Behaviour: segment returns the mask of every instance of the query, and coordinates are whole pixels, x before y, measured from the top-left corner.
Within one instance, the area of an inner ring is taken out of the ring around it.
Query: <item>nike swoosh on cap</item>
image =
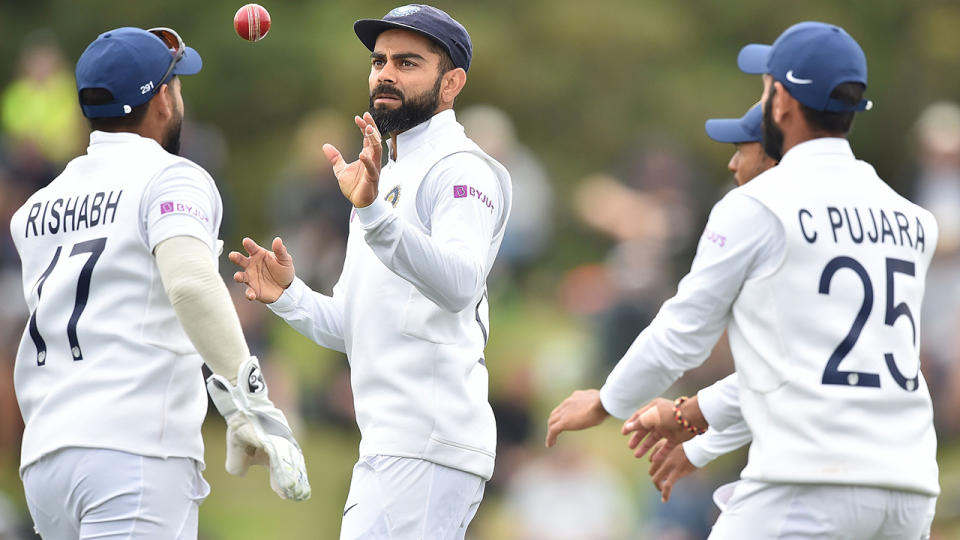
[[[813,83],[813,79],[803,79],[795,77],[792,70],[789,70],[786,74],[786,79],[791,83],[804,85]]]

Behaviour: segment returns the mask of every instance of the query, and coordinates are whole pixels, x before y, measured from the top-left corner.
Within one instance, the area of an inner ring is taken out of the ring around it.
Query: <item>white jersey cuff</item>
[[[391,211],[391,205],[378,197],[369,206],[356,209],[357,216],[362,226],[365,230],[370,230],[379,224]]]
[[[279,315],[293,311],[300,303],[304,296],[311,289],[299,278],[295,276],[291,283],[276,301],[266,305],[270,310]]]

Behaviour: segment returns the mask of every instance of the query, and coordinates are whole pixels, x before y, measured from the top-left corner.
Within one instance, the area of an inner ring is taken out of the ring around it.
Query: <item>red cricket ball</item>
[[[257,4],[252,3],[242,6],[236,13],[234,19],[234,26],[237,33],[240,37],[251,42],[255,42],[266,36],[270,28],[270,16],[266,9]]]

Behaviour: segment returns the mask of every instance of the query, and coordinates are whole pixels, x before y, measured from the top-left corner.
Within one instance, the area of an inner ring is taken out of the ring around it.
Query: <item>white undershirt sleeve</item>
[[[691,464],[699,468],[720,456],[733,451],[749,443],[752,439],[752,434],[745,422],[739,422],[722,431],[711,427],[703,434],[683,443],[683,450]]]
[[[482,292],[486,280],[492,240],[503,217],[503,199],[496,175],[480,157],[461,152],[444,158],[425,176],[417,194],[418,215],[431,234],[425,234],[396,214],[388,203],[379,198],[370,206],[357,209],[357,216],[366,232],[365,240],[380,260],[392,271],[415,286],[422,294],[443,309],[452,312],[464,311]]]
[[[278,300],[267,306],[300,333],[321,346],[341,352],[346,352],[343,330],[343,297],[338,283],[334,288],[332,297],[311,290],[300,278],[295,278],[291,284],[283,293]]]
[[[738,374],[734,373],[706,388],[700,390],[696,396],[701,412],[709,425],[707,432],[688,441],[683,444],[684,451],[691,463],[700,468],[719,456],[735,450],[752,441],[752,434],[742,416],[739,400]]]
[[[744,421],[739,402],[739,386],[738,375],[734,373],[709,386],[702,389],[697,393],[697,403],[708,425],[717,429],[723,431],[734,425]]]
[[[205,242],[190,236],[176,236],[160,242],[155,249],[155,256],[161,279],[174,310],[187,335],[204,361],[213,372],[235,383],[240,364],[249,358],[250,353],[242,332],[239,319],[225,285],[218,273],[214,256]]]
[[[745,280],[771,272],[777,267],[785,252],[784,232],[777,218],[759,202],[734,190],[714,206],[704,233],[701,237],[691,270],[679,283],[677,294],[663,305],[652,323],[643,331],[611,372],[601,390],[602,405],[611,414],[624,420],[638,408],[661,393],[687,370],[700,365],[708,355],[726,327],[731,313],[731,308]]]

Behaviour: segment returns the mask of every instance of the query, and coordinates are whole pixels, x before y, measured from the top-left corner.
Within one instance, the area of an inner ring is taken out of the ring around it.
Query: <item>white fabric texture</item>
[[[700,390],[697,394],[699,408],[709,426],[721,431],[744,421],[739,402],[739,379],[737,374],[733,373],[711,385]]]
[[[160,276],[167,294],[180,322],[197,351],[211,370],[235,384],[239,365],[250,357],[250,352],[243,335],[239,319],[226,286],[219,274],[208,244],[192,236],[175,236],[160,242],[155,248],[155,257]]]
[[[475,515],[483,496],[485,481],[476,475],[420,459],[385,456],[367,456],[354,466],[349,493],[345,504],[340,536],[340,540],[403,540],[408,539],[463,540],[468,526]]]
[[[705,433],[684,443],[683,448],[688,459],[695,467],[701,467],[720,456],[735,450],[749,443],[752,439],[752,434],[741,413],[739,402],[738,374],[734,373],[710,386],[700,390],[697,395],[697,403],[709,427]]]
[[[398,136],[398,154],[382,168],[377,203],[352,212],[345,266],[331,297],[311,291],[297,278],[270,308],[296,329],[319,344],[347,353],[358,423],[362,436],[359,455],[388,455],[420,458],[488,478],[492,475],[496,443],[495,422],[487,399],[488,379],[484,349],[490,331],[485,282],[502,240],[511,205],[510,179],[506,170],[467,138],[451,109]]]
[[[817,539],[822,540],[929,540],[936,503],[936,496],[870,487],[854,486],[787,484],[774,484],[745,480],[735,483],[732,494],[711,532],[709,540],[741,540],[747,538],[761,540]]]
[[[12,232],[22,262],[24,295],[32,316],[18,348],[14,379],[17,397],[26,426],[23,438],[21,467],[48,453],[66,447],[110,448],[148,456],[204,459],[200,427],[206,412],[206,394],[200,372],[202,360],[183,328],[165,292],[151,248],[172,236],[194,236],[210,247],[206,256],[212,260],[221,218],[221,201],[213,180],[203,169],[186,159],[169,154],[155,141],[130,133],[94,132],[87,154],[73,159],[56,179],[32,195],[11,219]]]
[[[200,463],[190,458],[154,458],[111,450],[84,448],[67,448],[47,455],[26,468],[23,479],[28,507],[36,528],[44,539],[119,540],[196,540],[198,532],[198,507],[209,493],[209,486],[202,476]]]

